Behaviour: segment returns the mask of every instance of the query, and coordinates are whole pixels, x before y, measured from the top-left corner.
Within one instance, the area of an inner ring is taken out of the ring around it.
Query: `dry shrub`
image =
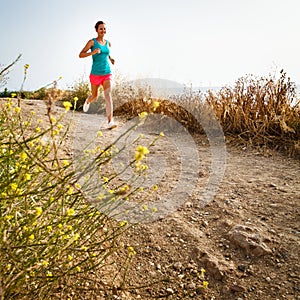
[[[226,137],[240,143],[283,151],[292,156],[298,156],[300,152],[300,106],[297,99],[295,82],[294,84],[282,69],[279,79],[262,77],[258,79],[252,75],[245,76],[237,80],[234,87],[224,87],[217,92],[209,91],[205,94],[200,91],[185,90],[183,94],[168,97],[164,99],[156,99],[151,97],[151,92],[129,86],[124,89],[120,85],[118,92],[118,104],[115,110],[115,115],[124,115],[128,118],[132,118],[143,112],[151,112],[175,120],[185,126],[190,132],[204,134],[202,123],[205,127],[216,126],[215,118],[218,120]],[[154,110],[154,102],[159,102],[159,106]]]
[[[176,122],[172,122],[173,120],[178,122],[182,124],[185,128],[192,132],[199,132],[204,133],[199,123],[193,114],[185,108],[181,106],[179,102],[174,102],[170,100],[164,99],[142,99],[138,98],[127,102],[117,108],[114,112],[115,115],[121,115],[125,116],[129,119],[134,117],[143,112],[151,113],[155,113],[161,115],[161,120],[165,119],[165,117],[169,117],[169,127],[171,128],[176,125]],[[157,108],[155,103],[159,104]],[[160,121],[156,119],[157,123]]]
[[[297,101],[295,84],[286,77],[286,73],[282,70],[280,73],[280,77],[277,81],[273,78],[255,78],[250,75],[239,79],[233,88],[229,87],[224,87],[218,93],[209,92],[206,100],[215,112],[223,128],[225,135],[237,137],[243,142],[257,146],[266,146],[278,150],[283,150],[292,155],[297,155],[299,146],[300,130],[300,107]]]

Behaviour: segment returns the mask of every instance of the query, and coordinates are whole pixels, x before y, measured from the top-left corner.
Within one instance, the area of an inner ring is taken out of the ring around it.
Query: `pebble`
[[[191,283],[186,287],[191,290],[192,290],[196,288],[196,287],[195,283]]]
[[[155,248],[155,250],[160,251],[161,251],[161,247],[158,245],[156,245]]]
[[[245,265],[238,265],[237,269],[238,267],[238,271],[239,270],[243,272],[245,272],[247,268]]]
[[[204,227],[206,227],[210,224],[206,221],[202,221],[202,226]]]
[[[171,294],[175,294],[174,293],[173,289],[169,288],[166,289],[167,293]]]
[[[191,202],[186,202],[185,205],[188,209],[189,208],[193,207],[193,203]]]
[[[182,268],[182,264],[179,262],[177,262],[173,264],[174,269],[179,270]]]
[[[187,264],[187,269],[193,269],[194,268],[194,264],[190,263]]]

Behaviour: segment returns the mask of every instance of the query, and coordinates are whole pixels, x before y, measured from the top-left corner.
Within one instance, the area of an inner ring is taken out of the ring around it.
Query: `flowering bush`
[[[125,183],[112,187],[113,179],[117,178],[118,174],[110,174],[108,169],[101,168],[102,164],[107,164],[118,151],[113,151],[114,145],[109,145],[103,150],[97,148],[85,154],[91,155],[98,168],[94,171],[100,174],[102,189],[97,198],[97,206],[87,200],[84,190],[89,186],[89,179],[84,179],[84,189],[79,183],[86,173],[76,173],[72,160],[64,151],[64,139],[71,125],[64,126],[64,118],[73,106],[69,101],[64,102],[65,111],[57,118],[52,114],[50,94],[47,104],[47,124],[36,118],[34,110],[27,117],[23,112],[20,100],[11,98],[0,102],[1,109],[0,116],[0,192],[0,254],[0,299],[41,299],[46,297],[51,299],[76,298],[76,293],[80,293],[82,298],[91,299],[102,293],[106,295],[115,291],[115,285],[119,285],[124,281],[129,262],[136,252],[132,246],[125,247],[118,239],[129,226],[128,221],[118,221],[108,216],[118,207],[113,204],[127,200],[135,192]],[[145,146],[138,146],[131,163],[138,166],[149,152]],[[136,176],[142,175],[147,167],[136,169]],[[29,67],[25,65],[25,76]],[[103,134],[98,134],[99,139]]]

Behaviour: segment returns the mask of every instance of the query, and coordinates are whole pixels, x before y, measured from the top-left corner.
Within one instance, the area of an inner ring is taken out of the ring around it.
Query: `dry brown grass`
[[[149,112],[153,112],[154,102],[158,101],[161,104],[156,108],[155,113],[172,118],[184,125],[190,132],[204,133],[202,126],[199,122],[199,118],[213,119],[212,114],[217,118],[227,138],[236,142],[254,146],[265,147],[282,151],[291,156],[300,156],[300,105],[297,97],[295,84],[287,77],[285,72],[281,70],[279,79],[269,78],[256,78],[250,75],[237,80],[234,87],[225,87],[217,92],[210,91],[206,94],[191,92],[188,91],[180,96],[169,97],[169,99],[154,99],[148,94],[140,91],[131,97],[126,97],[126,101],[117,106],[115,113],[117,115],[126,115],[129,119],[144,111]]]
[[[290,81],[290,78],[286,78],[286,74],[281,70],[281,77],[277,80],[270,78],[261,78],[257,79],[250,76],[239,79],[236,83],[234,88],[225,87],[214,95],[211,91],[206,99],[216,114],[220,122],[226,136],[232,136],[236,137],[242,142],[259,146],[266,146],[278,150],[283,150],[291,155],[295,155],[299,154],[300,125],[300,107],[297,101],[295,84]]]

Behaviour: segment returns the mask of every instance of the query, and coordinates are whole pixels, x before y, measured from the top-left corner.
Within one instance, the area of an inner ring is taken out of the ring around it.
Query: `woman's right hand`
[[[98,54],[102,53],[101,52],[100,48],[97,48],[92,51],[92,55]]]

